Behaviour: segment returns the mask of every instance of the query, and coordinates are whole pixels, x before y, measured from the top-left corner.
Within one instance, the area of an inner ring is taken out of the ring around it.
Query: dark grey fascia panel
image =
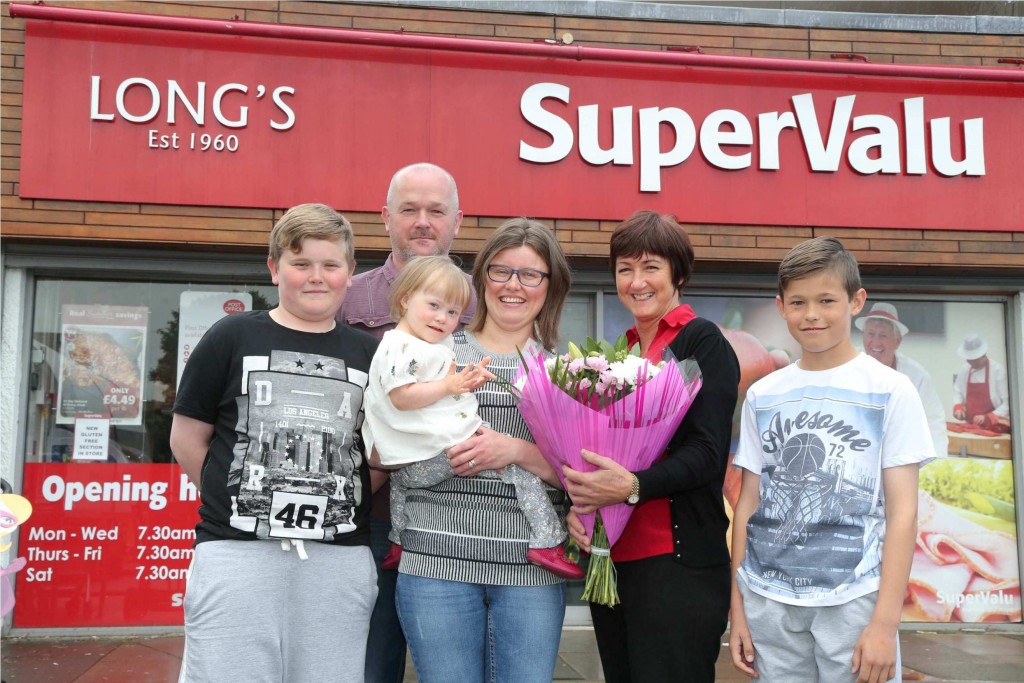
[[[881,13],[865,13],[710,6],[655,2],[636,2],[625,0],[349,0],[366,4],[377,4],[564,16],[764,26],[945,33],[1024,35],[1024,16],[925,15]]]

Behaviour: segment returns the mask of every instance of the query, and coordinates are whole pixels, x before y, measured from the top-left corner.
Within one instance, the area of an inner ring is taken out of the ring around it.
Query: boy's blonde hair
[[[346,218],[327,205],[316,203],[307,203],[292,207],[279,219],[271,231],[269,243],[269,257],[276,264],[286,249],[296,253],[300,252],[304,239],[317,239],[341,243],[350,268],[354,263],[354,251],[352,226]]]
[[[418,291],[427,291],[439,297],[448,304],[464,310],[469,306],[472,296],[472,290],[465,274],[448,256],[435,255],[414,258],[405,265],[391,287],[388,298],[391,318],[396,322],[400,320],[404,314],[403,299]]]
[[[802,279],[827,271],[838,277],[851,300],[862,287],[858,264],[856,259],[836,237],[817,237],[805,241],[794,247],[781,261],[778,271],[778,285],[779,295],[784,301],[786,288],[791,281]]]

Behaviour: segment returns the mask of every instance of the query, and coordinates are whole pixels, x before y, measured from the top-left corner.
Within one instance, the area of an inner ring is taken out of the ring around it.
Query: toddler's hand
[[[483,386],[489,380],[495,379],[495,375],[485,369],[492,358],[486,357],[477,364],[468,364],[464,370],[468,370],[467,381],[471,391]]]
[[[454,363],[450,366],[448,374],[445,378],[446,386],[449,395],[458,395],[470,392],[481,387],[490,379],[494,379],[494,375],[485,369],[491,357],[487,357],[477,364],[470,364],[464,367],[461,371],[457,371]]]

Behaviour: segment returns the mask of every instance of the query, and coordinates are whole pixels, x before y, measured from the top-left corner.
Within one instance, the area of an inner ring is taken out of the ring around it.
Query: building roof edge
[[[943,33],[1024,35],[1024,17],[891,14],[727,7],[621,0],[348,0],[368,4],[384,4],[500,12],[661,21],[816,28]]]

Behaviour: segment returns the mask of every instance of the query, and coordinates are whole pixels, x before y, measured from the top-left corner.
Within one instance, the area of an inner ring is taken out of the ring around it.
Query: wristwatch
[[[639,480],[635,474],[631,474],[632,479],[630,492],[625,501],[626,504],[631,505],[636,505],[639,501]]]

